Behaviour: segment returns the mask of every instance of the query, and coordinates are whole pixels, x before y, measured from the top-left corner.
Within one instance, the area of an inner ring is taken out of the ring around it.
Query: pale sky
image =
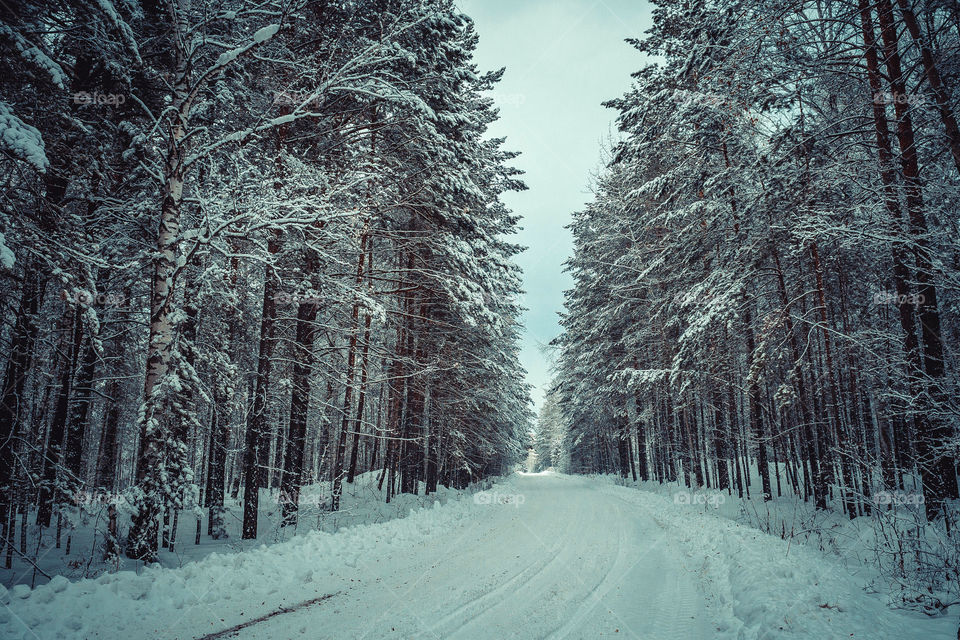
[[[571,278],[562,272],[564,260],[572,253],[572,238],[566,228],[572,214],[591,199],[588,187],[600,164],[602,144],[615,132],[615,111],[601,107],[601,102],[621,96],[631,85],[630,74],[643,66],[645,57],[623,41],[628,37],[641,37],[651,23],[651,5],[639,0],[460,0],[460,8],[475,21],[480,39],[476,60],[482,72],[506,66],[507,72],[494,95],[502,118],[491,127],[491,136],[507,136],[507,148],[523,153],[514,164],[526,172],[524,179],[530,190],[504,197],[511,209],[522,217],[523,229],[515,240],[529,248],[516,259],[524,271],[525,313],[521,358],[534,389],[533,396],[538,408],[551,378],[549,356],[540,348],[560,333],[558,312],[563,308],[563,291],[571,286]]]

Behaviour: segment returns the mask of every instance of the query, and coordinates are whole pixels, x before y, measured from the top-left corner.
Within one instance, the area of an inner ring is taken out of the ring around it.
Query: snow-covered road
[[[696,587],[696,567],[689,567],[658,524],[613,495],[598,490],[596,481],[552,475],[522,475],[511,483],[517,494],[486,494],[492,503],[450,535],[390,557],[373,557],[338,577],[333,598],[244,628],[234,637],[255,639],[286,638],[302,633],[333,638],[593,638],[602,636],[631,638],[688,639],[713,637],[704,602]],[[371,580],[355,580],[356,575],[377,576]]]
[[[516,474],[479,493],[463,492],[394,520],[344,528],[334,534],[311,531],[274,545],[212,555],[179,568],[150,567],[140,572],[122,571],[72,583],[61,577],[32,590],[22,584],[0,594],[0,637],[22,638],[219,640],[360,639],[640,638],[644,640],[723,638],[743,640],[846,638],[894,639],[955,637],[957,624],[952,616],[933,617],[889,607],[885,598],[864,588],[879,577],[867,566],[846,566],[839,558],[717,515],[707,502],[614,485],[613,478]]]

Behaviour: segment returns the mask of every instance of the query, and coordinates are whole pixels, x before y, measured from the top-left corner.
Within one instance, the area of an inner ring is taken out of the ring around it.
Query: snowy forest
[[[683,1],[479,0],[0,0],[0,637],[47,638],[704,638],[944,638],[956,635],[960,608],[960,123],[960,9],[955,0],[735,0]],[[532,348],[528,262],[524,262],[526,202],[552,187],[528,179],[529,132],[553,126],[560,156],[577,116],[564,94],[582,90],[559,49],[598,46],[591,37],[614,41],[634,69],[596,98],[613,129],[588,129],[600,161],[577,202],[549,216],[573,244],[552,282],[563,301],[551,338]],[[498,92],[512,68],[477,61],[530,59],[528,89],[506,103],[550,106],[517,119]],[[525,35],[484,51],[499,22]],[[529,370],[533,351],[550,364],[542,385]],[[595,10],[607,17],[608,32],[582,21]]]
[[[660,61],[636,71],[631,91],[608,102],[624,135],[595,181],[595,199],[573,217],[574,254],[566,264],[575,284],[567,293],[556,378],[541,416],[540,459],[579,473],[607,473],[750,495],[752,473],[760,475],[755,492],[764,502],[790,493],[817,508],[856,517],[874,515],[874,525],[895,535],[878,555],[912,578],[956,591],[959,552],[956,467],[960,413],[960,250],[957,211],[960,206],[960,10],[955,2],[895,0],[848,2],[771,2],[659,3],[649,35],[630,44]]]
[[[509,238],[518,220],[499,201],[503,191],[524,189],[500,141],[483,135],[496,113],[482,93],[498,81],[498,73],[480,73],[470,60],[477,34],[450,2],[136,3],[43,2],[3,8],[2,143],[2,399],[0,403],[0,480],[5,563],[28,551],[28,520],[58,530],[91,497],[109,507],[107,551],[150,561],[184,508],[207,510],[207,534],[222,535],[224,495],[243,493],[243,538],[257,537],[258,488],[281,487],[284,523],[296,523],[300,487],[326,478],[331,484],[325,507],[337,510],[343,484],[373,469],[390,494],[466,484],[503,471],[519,457],[530,411],[515,346],[520,279]],[[119,518],[113,494],[122,494],[132,520]]]

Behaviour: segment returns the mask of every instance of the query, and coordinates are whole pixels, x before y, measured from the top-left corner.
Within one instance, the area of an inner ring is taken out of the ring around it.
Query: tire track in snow
[[[305,608],[319,604],[333,597],[340,592],[328,594],[315,598],[287,607],[281,607],[274,611],[233,626],[226,629],[199,637],[197,640],[221,640],[231,637],[250,627],[264,622],[277,616],[290,613],[301,610]]]
[[[561,559],[561,553],[567,545],[573,525],[573,521],[567,520],[559,543],[553,545],[549,550],[549,555],[543,561],[535,560],[526,565],[523,569],[505,582],[492,590],[463,604],[432,626],[430,630],[434,632],[451,622],[475,605],[493,598],[493,602],[477,611],[464,620],[455,628],[446,632],[444,637],[449,637],[462,631],[483,615],[502,604],[544,573]],[[524,573],[530,568],[539,564],[540,566],[524,579],[520,580]],[[542,546],[542,542],[531,529],[530,533],[535,536]],[[516,584],[516,589],[509,589]]]
[[[614,578],[614,572],[623,562],[624,535],[622,529],[618,532],[616,557],[612,565],[603,578],[590,592],[582,603],[567,622],[548,636],[552,640],[556,638],[566,638],[570,632],[580,626],[587,617],[593,612],[603,599],[606,594],[624,577],[622,569],[617,571]],[[618,514],[621,512],[618,507]]]
[[[383,555],[376,581],[359,583],[346,597],[337,597],[335,606],[289,613],[241,632],[242,637],[281,640],[289,638],[291,629],[323,628],[327,637],[354,638],[364,631],[371,638],[445,638],[478,639],[595,638],[604,636],[691,640],[714,637],[703,628],[705,604],[694,586],[696,576],[687,572],[665,529],[644,510],[604,492],[585,479],[549,476],[518,478],[511,488],[527,498],[519,510],[483,509],[462,524],[472,535],[432,541],[395,560]],[[370,621],[371,603],[390,603],[390,608],[375,625]],[[355,571],[346,567],[338,581],[356,578]]]
[[[657,591],[655,604],[651,608],[654,614],[651,620],[655,639],[663,638],[667,640],[685,640],[689,635],[689,629],[680,627],[680,621],[696,620],[701,608],[696,605],[705,603],[692,578],[699,575],[687,569],[680,551],[671,540],[669,527],[649,511],[613,492],[604,491],[601,487],[600,491],[629,507],[631,511],[642,513],[645,518],[656,525],[661,534],[660,543],[671,552],[662,554],[663,560],[669,564],[661,569],[662,575],[671,577],[671,588]],[[705,621],[701,619],[700,624],[704,633],[710,632],[709,625],[704,626]]]
[[[489,599],[494,601],[474,611],[468,617],[459,619],[460,625],[451,630],[445,630],[443,637],[449,637],[458,633],[489,611],[501,604],[545,571],[558,560],[559,554],[558,552],[544,562],[535,561],[529,564],[521,571],[491,591],[463,604],[431,627],[431,631],[435,632],[464,614],[468,610],[477,605],[484,605]],[[540,565],[524,579],[524,575],[530,567]],[[516,585],[516,589],[510,589]]]

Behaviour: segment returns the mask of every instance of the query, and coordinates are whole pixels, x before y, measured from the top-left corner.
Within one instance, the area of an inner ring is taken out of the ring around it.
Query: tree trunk
[[[927,517],[931,520],[946,512],[945,501],[958,498],[955,461],[948,452],[952,437],[952,426],[937,415],[945,397],[941,386],[945,371],[936,288],[933,281],[932,262],[925,237],[927,230],[914,131],[908,105],[899,100],[893,100],[897,119],[897,136],[905,185],[909,230],[916,262],[920,321],[924,370],[929,380],[930,411],[919,421],[916,442],[917,458],[923,482],[924,501]],[[878,14],[888,75],[893,95],[907,95],[900,60],[897,34],[893,19],[893,10],[890,0],[879,0]]]
[[[74,399],[67,431],[64,459],[66,470],[73,475],[81,485],[85,482],[86,470],[82,455],[85,436],[87,431],[90,408],[92,402],[94,377],[97,359],[97,355],[93,341],[95,336],[91,335],[88,339],[84,353],[84,358],[77,372],[77,378],[73,386]]]
[[[165,509],[169,500],[164,489],[171,473],[179,473],[178,460],[174,459],[179,443],[169,441],[177,437],[164,428],[160,407],[162,400],[157,393],[172,364],[175,332],[174,299],[178,269],[180,230],[186,157],[188,152],[185,126],[190,106],[188,102],[190,66],[185,52],[174,36],[176,64],[173,83],[174,108],[170,114],[163,173],[159,227],[156,238],[157,251],[153,266],[150,319],[149,324],[146,373],[144,378],[143,407],[140,428],[140,444],[137,458],[136,483],[143,491],[143,499],[136,505],[128,538],[127,556],[146,561],[154,559],[157,551],[157,529],[159,516]],[[178,25],[182,34],[184,25]]]
[[[729,490],[730,486],[728,465],[729,453],[728,441],[730,436],[724,418],[722,394],[715,387],[712,394],[712,403],[714,411],[714,445],[716,458],[718,490]]]
[[[367,375],[371,320],[371,314],[367,313],[365,317],[365,324],[360,371],[360,380],[356,416],[354,420],[353,437],[349,469],[347,479],[347,483],[353,483],[357,468],[358,454],[360,442],[360,434],[365,405],[367,379]]]
[[[762,484],[763,500],[768,501],[772,499],[772,492],[767,450],[766,436],[764,432],[763,417],[761,413],[759,379],[761,366],[759,362],[760,356],[756,348],[751,313],[748,307],[745,311],[744,323],[746,334],[746,343],[750,368],[748,375],[748,389],[751,426],[757,441],[758,449],[758,469]],[[747,480],[749,482],[749,474]]]
[[[60,351],[66,355],[61,372],[58,394],[53,417],[50,427],[46,451],[41,464],[41,482],[36,523],[44,527],[50,527],[53,507],[53,503],[61,489],[58,485],[58,480],[68,417],[72,383],[81,337],[81,325],[80,314],[76,307],[71,306],[63,324],[65,333]]]
[[[826,297],[823,276],[823,268],[816,242],[811,244],[809,250],[813,264],[818,300],[817,307],[824,350],[824,367],[826,371],[826,382],[828,386],[827,415],[836,444],[841,476],[837,481],[842,497],[844,509],[852,519],[857,515],[852,497],[852,471],[850,467],[850,449],[839,419],[840,406],[832,352],[832,341],[830,336]]]
[[[260,332],[258,364],[252,409],[248,419],[248,426],[245,444],[242,539],[255,539],[257,535],[259,500],[259,491],[263,483],[269,458],[268,423],[268,392],[275,339],[274,335],[276,318],[277,279],[268,266],[265,282]],[[274,233],[268,242],[268,253],[274,257],[279,249],[279,237]]]
[[[0,397],[0,522],[5,522],[13,516],[14,500],[13,483],[16,465],[16,450],[26,408],[22,402],[37,335],[37,328],[34,320],[44,287],[34,266],[29,263],[25,268],[23,288],[11,338],[10,354],[4,370],[2,393]],[[12,533],[9,539],[12,546]]]
[[[625,416],[619,416],[620,425],[617,436],[618,458],[619,473],[622,478],[626,479],[631,467],[631,463],[629,449],[630,436],[629,429],[629,419]]]
[[[314,301],[300,303],[298,307],[291,396],[291,407],[283,474],[281,482],[281,496],[282,524],[291,525],[296,522],[303,474],[303,461],[310,392],[310,378],[313,366],[313,345],[317,331],[315,322],[318,309]]]
[[[950,105],[951,92],[946,86],[940,74],[931,51],[924,41],[916,16],[907,0],[898,0],[904,23],[920,53],[924,71],[934,97],[941,120],[945,128],[952,157],[956,168],[960,173],[960,128]]]
[[[775,244],[771,243],[773,257],[777,275],[778,287],[782,304],[785,328],[788,335],[796,382],[800,415],[803,422],[802,428],[804,451],[813,472],[813,480],[812,486],[816,509],[826,509],[827,499],[826,475],[820,472],[821,460],[816,447],[813,429],[813,417],[811,413],[806,385],[806,376],[803,371],[801,354],[792,318],[792,310],[786,287],[781,261]]]
[[[331,510],[335,511],[339,509],[343,482],[346,442],[346,438],[351,422],[352,396],[356,364],[356,355],[359,327],[360,301],[356,299],[353,305],[351,319],[351,332],[348,345],[347,364],[347,372],[341,421],[341,425],[335,457],[333,473],[333,486],[331,506]],[[359,253],[355,283],[357,288],[357,296],[364,277],[364,267],[368,237],[367,229],[365,227],[361,235]]]

